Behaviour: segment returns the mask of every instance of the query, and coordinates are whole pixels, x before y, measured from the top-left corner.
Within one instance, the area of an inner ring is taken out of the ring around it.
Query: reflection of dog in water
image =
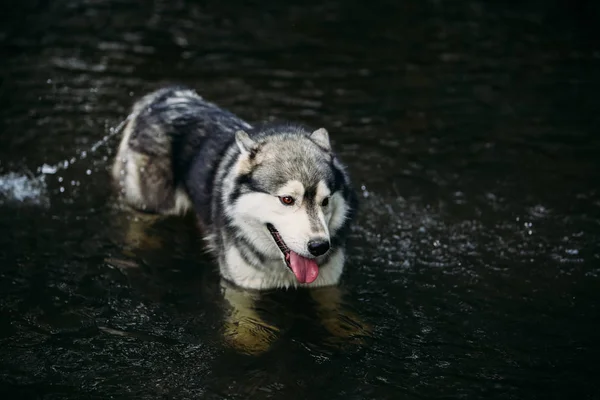
[[[231,305],[231,313],[226,325],[225,336],[229,343],[243,351],[254,352],[266,349],[277,333],[277,329],[263,321],[256,312],[255,305],[259,290],[295,287],[315,288],[310,293],[317,303],[319,316],[328,330],[338,336],[350,336],[346,325],[360,327],[358,323],[345,324],[331,315],[341,316],[339,292],[334,287],[339,282],[344,266],[346,236],[355,211],[355,198],[343,166],[332,150],[327,131],[323,128],[312,130],[293,124],[269,125],[254,127],[228,112],[204,100],[190,89],[174,87],[159,90],[144,97],[135,104],[125,130],[113,168],[113,176],[125,202],[136,209],[157,214],[183,214],[193,208],[211,249],[218,261],[220,274],[227,283],[224,287],[224,296]]]

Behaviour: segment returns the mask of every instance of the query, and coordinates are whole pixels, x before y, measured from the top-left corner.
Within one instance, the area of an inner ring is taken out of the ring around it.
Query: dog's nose
[[[308,242],[308,249],[311,254],[315,256],[320,256],[326,253],[330,248],[330,246],[329,241],[325,240],[312,240]]]

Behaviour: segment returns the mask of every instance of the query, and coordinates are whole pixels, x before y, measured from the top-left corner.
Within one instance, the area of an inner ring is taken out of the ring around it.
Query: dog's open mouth
[[[289,249],[281,237],[280,233],[271,224],[267,224],[268,229],[280,250],[284,256],[286,264],[294,274],[299,283],[312,283],[318,276],[319,272],[319,268],[316,262],[316,260],[304,257]]]

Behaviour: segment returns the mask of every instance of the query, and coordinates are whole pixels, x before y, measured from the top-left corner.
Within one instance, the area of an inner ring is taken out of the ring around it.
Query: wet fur
[[[317,258],[320,269],[318,279],[307,286],[314,287],[335,285],[339,282],[345,261],[345,239],[355,212],[356,200],[343,166],[329,147],[329,142],[326,130],[310,130],[300,125],[288,123],[253,127],[233,114],[203,99],[192,90],[182,87],[170,87],[148,94],[135,104],[126,126],[113,167],[112,174],[125,203],[140,211],[169,215],[179,215],[193,210],[197,216],[210,248],[217,256],[222,277],[238,286],[255,289],[301,286],[283,262],[281,253],[260,221],[275,217],[279,210],[272,194],[292,179],[301,180],[307,198],[319,195],[310,188],[325,186],[333,193],[330,216],[309,207],[302,210],[308,217],[307,229],[330,237],[331,251]],[[298,240],[293,227],[298,224],[281,224],[282,233],[295,247]],[[324,214],[328,218],[327,227],[319,228]],[[239,131],[247,132],[247,136],[235,135]],[[261,206],[249,206],[253,200]],[[251,220],[255,215],[262,220]]]

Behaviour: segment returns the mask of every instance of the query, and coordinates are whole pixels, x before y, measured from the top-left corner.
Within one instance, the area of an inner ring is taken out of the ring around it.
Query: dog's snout
[[[308,249],[310,253],[314,256],[320,256],[324,254],[330,249],[330,245],[328,240],[320,239],[316,240],[312,240],[308,242]]]

